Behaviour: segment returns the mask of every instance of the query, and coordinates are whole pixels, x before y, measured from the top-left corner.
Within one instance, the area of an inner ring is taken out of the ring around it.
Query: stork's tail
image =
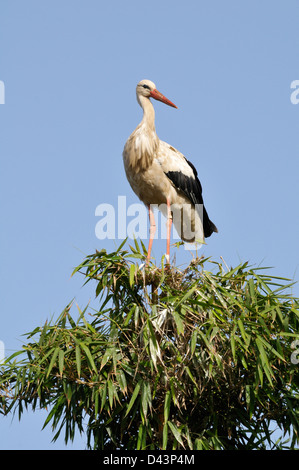
[[[201,206],[201,210],[196,210],[192,204],[186,204],[183,208],[174,204],[172,207],[172,217],[174,226],[180,238],[184,241],[190,243],[205,243],[204,239],[210,237],[213,232],[218,232],[218,230],[214,223],[209,218],[207,212],[204,206]],[[160,209],[166,217],[168,217],[163,205]]]
[[[203,222],[204,234],[205,238],[207,238],[211,236],[213,232],[219,233],[218,232],[218,230],[214,223],[209,219],[206,209],[203,206]]]

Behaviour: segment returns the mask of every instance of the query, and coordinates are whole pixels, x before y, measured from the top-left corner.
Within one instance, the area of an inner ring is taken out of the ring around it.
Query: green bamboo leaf
[[[140,247],[139,247],[137,239],[136,239],[134,235],[134,241],[135,247],[137,252],[140,253]]]
[[[175,378],[171,377],[169,382],[171,393],[172,400],[175,406],[178,406],[176,407],[180,408],[179,402],[177,398],[176,387],[174,381],[175,383]]]
[[[127,392],[127,384],[125,375],[123,371],[122,370],[118,370],[116,373],[116,377],[120,388],[123,393],[126,394]]]
[[[117,253],[119,253],[125,244],[127,240],[127,238],[125,238],[118,248],[116,252]]]
[[[241,264],[236,267],[231,269],[226,273],[225,273],[223,277],[227,278],[231,278],[236,272],[242,269],[244,265],[242,266]]]
[[[147,253],[147,249],[142,240],[140,238],[140,242],[143,252],[143,253],[146,257]]]
[[[245,346],[247,349],[250,343],[250,335],[247,334],[245,330],[244,325],[241,319],[239,318],[237,321],[237,323],[239,327],[241,334],[241,335],[245,342]]]
[[[166,450],[167,449],[168,435],[168,425],[166,421],[163,426],[162,446],[162,450]]]
[[[106,364],[112,356],[113,354],[112,348],[110,347],[108,347],[105,352],[102,359],[100,367],[100,370],[102,370],[102,369]]]
[[[281,360],[284,362],[286,362],[285,358],[270,344],[263,338],[259,336],[259,339],[262,343],[265,346],[275,355]],[[278,341],[278,345],[280,348],[280,344]]]
[[[180,444],[185,448],[184,444],[182,439],[181,432],[177,427],[177,426],[170,421],[168,421],[168,425],[177,442]]]
[[[235,339],[236,325],[234,325],[233,329],[230,336],[231,349],[232,351],[233,360],[236,361],[236,348]]]
[[[269,366],[267,355],[263,346],[261,338],[258,334],[257,336],[256,340],[256,344],[258,348],[260,355],[262,363],[263,364],[267,364],[265,365]]]
[[[42,345],[46,339],[47,333],[50,328],[50,325],[46,322],[41,332],[40,337],[39,343]]]
[[[191,341],[191,353],[193,356],[196,347],[197,341],[197,331],[196,329],[192,332]]]
[[[177,329],[178,334],[183,334],[184,332],[184,324],[181,317],[176,308],[172,310],[173,317],[175,321]]]
[[[76,267],[73,271],[71,275],[72,276],[77,272],[88,264],[88,260],[86,259]]]
[[[206,336],[204,332],[200,330],[196,330],[198,331],[198,333],[204,342],[207,348],[211,353],[212,351],[212,346]]]
[[[218,333],[219,331],[219,327],[214,327],[211,332],[209,340],[212,341]]]
[[[273,373],[269,365],[268,359],[260,337],[258,336],[257,335],[256,342],[260,355],[260,359],[263,370],[266,375],[271,386],[273,386],[272,378],[270,377],[274,374]]]
[[[136,305],[133,305],[133,306],[130,310],[125,319],[124,326],[128,326],[129,323],[136,308]]]
[[[89,324],[83,315],[82,319],[86,327],[92,334],[96,334],[97,332],[98,331],[94,328],[93,327],[90,323]],[[103,304],[102,307],[103,309]],[[84,316],[84,311],[83,314]]]
[[[53,368],[57,358],[60,348],[58,347],[56,347],[52,356],[47,372],[46,377],[49,377],[50,374],[52,369]]]
[[[103,410],[107,403],[107,383],[106,381],[101,391],[101,411]]]
[[[147,325],[149,329],[150,334],[149,339],[149,345],[151,357],[152,358],[155,369],[157,369],[157,356],[161,361],[161,356],[159,344],[158,344],[155,333],[152,323],[150,319],[147,320]]]
[[[146,420],[148,409],[151,408],[151,391],[150,384],[146,382],[143,382],[141,392],[141,404],[144,417]]]
[[[253,389],[254,388],[250,385],[246,385],[245,388],[245,397],[250,419],[252,418],[255,406],[255,397]]]
[[[141,423],[138,430],[137,446],[137,450],[141,450],[143,446],[143,434],[146,433],[145,426]]]
[[[190,450],[193,450],[193,445],[192,438],[190,434],[189,428],[187,425],[185,431],[185,436],[187,440],[188,444]]]
[[[139,320],[139,306],[136,305],[135,308],[134,316],[134,320],[135,328],[137,328]]]
[[[168,420],[170,411],[171,399],[171,394],[170,390],[168,390],[165,395],[164,408],[164,422],[166,423]]]
[[[139,393],[141,387],[142,381],[140,380],[135,387],[133,394],[128,405],[127,410],[125,416],[127,416],[131,409]]]
[[[61,348],[59,351],[58,357],[59,369],[60,376],[64,375],[63,374],[64,364],[64,352]]]
[[[78,376],[80,379],[81,373],[81,352],[79,344],[77,344],[75,350],[76,361],[76,365]]]
[[[187,292],[178,303],[177,306],[177,307],[181,305],[183,303],[189,298],[190,298],[197,289],[198,288],[197,284],[195,285],[190,289]]]
[[[67,402],[69,405],[73,394],[73,393],[71,384],[67,384],[66,392],[66,396]]]
[[[13,359],[18,356],[22,354],[24,354],[24,350],[20,350],[22,351],[18,351],[12,354],[12,355],[5,359],[5,361],[3,363],[4,365],[9,364],[12,360]]]
[[[43,425],[42,430],[46,427],[46,425],[53,419],[54,421],[58,414],[59,417],[63,411],[63,409],[65,402],[65,396],[61,395],[58,399],[57,401],[50,411]]]
[[[130,287],[133,287],[135,279],[136,266],[135,264],[131,264],[130,268],[130,272],[129,279]]]
[[[262,368],[260,362],[258,362],[257,365],[257,369],[260,382],[261,388],[263,385],[263,373]]]
[[[39,365],[42,365],[48,358],[54,351],[55,353],[55,349],[58,349],[59,351],[59,348],[52,347],[47,353],[40,355],[37,351],[35,356],[37,361]],[[58,355],[58,352],[57,353]]]
[[[96,373],[98,372],[94,362],[93,358],[89,349],[84,343],[81,342],[79,343],[81,348],[85,353],[88,360],[90,366]]]
[[[191,372],[190,368],[187,366],[186,365],[185,369],[193,383],[196,385],[197,385],[197,381],[196,380]]]
[[[97,417],[99,408],[99,390],[97,389],[95,390],[94,391],[94,411],[95,417]]]
[[[244,354],[243,354],[240,356],[241,362],[243,366],[247,371],[248,367]]]
[[[249,286],[250,295],[251,297],[251,301],[252,303],[256,303],[256,291],[254,282],[252,278],[250,278],[248,282]]]
[[[113,405],[114,398],[115,392],[115,390],[113,382],[109,379],[108,382],[108,396],[110,408],[112,409]]]

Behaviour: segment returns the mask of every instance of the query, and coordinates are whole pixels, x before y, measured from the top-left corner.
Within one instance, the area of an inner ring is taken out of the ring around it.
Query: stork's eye
[[[144,84],[143,85],[142,84],[143,88],[151,90],[150,89],[150,87],[148,85]]]

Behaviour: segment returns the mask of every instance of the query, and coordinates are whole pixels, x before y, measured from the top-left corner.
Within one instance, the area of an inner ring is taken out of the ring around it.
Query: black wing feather
[[[200,182],[198,178],[197,170],[191,162],[186,159],[188,165],[192,168],[194,177],[191,177],[186,175],[180,171],[173,171],[165,172],[166,176],[171,180],[175,187],[184,193],[185,195],[194,205],[199,204],[203,204],[203,223],[204,235],[206,238],[212,235],[213,232],[218,232],[217,228],[209,218],[203,202],[202,191],[202,187]]]

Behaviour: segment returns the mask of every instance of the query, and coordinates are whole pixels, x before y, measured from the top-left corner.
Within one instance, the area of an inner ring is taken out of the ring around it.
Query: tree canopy
[[[84,276],[84,282],[94,282],[97,308],[86,307],[82,310],[70,302],[56,320],[37,327],[27,335],[27,342],[1,366],[0,387],[0,410],[4,415],[16,411],[20,419],[25,408],[47,408],[48,414],[44,426],[52,425],[54,441],[63,432],[67,443],[79,431],[85,435],[87,448],[102,449],[228,449],[294,449],[298,442],[298,361],[294,360],[294,341],[298,338],[299,300],[292,295],[290,281],[269,274],[269,269],[251,267],[245,262],[232,269],[210,259],[194,258],[185,269],[165,265],[163,257],[160,266],[143,265],[147,250],[136,242],[127,252],[123,244],[114,252],[98,251],[86,257],[73,274]],[[275,438],[274,429],[280,429],[280,439]]]

